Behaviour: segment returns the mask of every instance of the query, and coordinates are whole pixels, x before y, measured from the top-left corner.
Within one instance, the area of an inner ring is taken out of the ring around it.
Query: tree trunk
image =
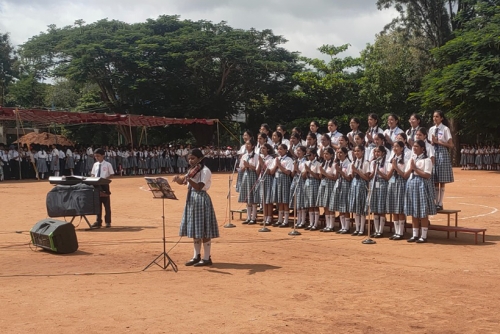
[[[453,149],[451,151],[451,155],[452,165],[455,166],[459,166],[460,160],[460,139],[458,134],[459,128],[459,122],[455,119],[449,119],[450,131],[452,136],[452,140],[454,145]]]

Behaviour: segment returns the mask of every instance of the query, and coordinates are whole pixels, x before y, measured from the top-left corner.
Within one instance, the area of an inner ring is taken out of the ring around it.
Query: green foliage
[[[5,101],[5,96],[7,92],[7,88],[10,83],[18,76],[17,63],[17,59],[14,53],[14,48],[10,42],[9,35],[0,33],[0,106],[4,105]]]
[[[10,83],[8,87],[8,92],[5,98],[6,106],[26,108],[43,108],[47,107],[45,99],[49,86],[48,84],[40,83],[35,76],[31,74],[32,75],[24,75],[16,81]]]
[[[485,139],[491,139],[485,134],[492,133],[498,134],[500,126],[500,4],[491,5],[490,1],[480,1],[475,8],[476,16],[464,24],[462,29],[456,32],[456,37],[441,47],[433,50],[433,54],[440,68],[431,72],[425,79],[422,91],[418,96],[422,99],[423,106],[429,110],[440,108],[449,112],[449,116],[460,120],[462,128],[462,133],[475,133],[481,135]]]

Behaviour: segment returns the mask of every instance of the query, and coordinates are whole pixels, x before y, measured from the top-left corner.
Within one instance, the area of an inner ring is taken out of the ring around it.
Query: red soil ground
[[[271,233],[258,233],[259,226],[244,226],[237,218],[233,229],[222,228],[226,222],[228,174],[214,174],[211,193],[221,229],[221,238],[214,241],[212,249],[214,266],[201,268],[185,267],[184,262],[192,257],[192,240],[177,237],[186,189],[177,185],[173,186],[180,201],[166,201],[166,232],[170,257],[179,265],[178,273],[155,266],[142,271],[163,249],[162,240],[161,201],[152,199],[142,178],[115,178],[112,185],[113,228],[86,232],[84,221],[77,228],[79,250],[73,254],[59,255],[29,248],[29,231],[35,223],[46,217],[45,196],[52,186],[46,182],[0,182],[0,268],[1,300],[0,325],[3,333],[49,332],[54,333],[240,333],[408,333],[499,333],[500,300],[498,291],[500,256],[498,243],[500,239],[499,212],[500,172],[455,170],[455,182],[447,186],[445,208],[462,210],[459,216],[459,226],[487,228],[486,242],[474,246],[473,235],[463,234],[447,239],[444,232],[430,232],[428,244],[417,244],[378,238],[375,245],[362,245],[363,237],[303,231],[302,235],[295,237],[288,236],[289,230],[273,228]],[[430,220],[435,224],[445,224],[445,217],[439,214]],[[232,209],[242,208],[233,190]]]

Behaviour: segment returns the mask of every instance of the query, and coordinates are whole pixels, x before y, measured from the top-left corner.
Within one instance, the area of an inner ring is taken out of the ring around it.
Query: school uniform
[[[259,185],[258,190],[260,194],[260,198],[263,204],[270,204],[274,203],[274,199],[272,195],[272,191],[273,185],[275,179],[274,176],[268,173],[274,166],[274,161],[275,161],[273,157],[269,155],[265,156],[267,157],[263,157],[264,164],[261,168],[261,173],[259,177]]]
[[[389,128],[383,131],[384,136],[388,136],[391,140],[392,142],[396,142],[397,141],[396,138],[400,133],[404,133],[404,131],[400,128],[396,126],[394,129]]]
[[[251,169],[247,169],[243,170],[245,161],[249,163],[252,167],[258,167],[259,161],[258,154],[253,152],[251,153],[245,153],[240,161],[240,165],[239,166],[242,171],[242,177],[238,202],[243,203],[252,204],[256,204],[260,203],[260,197],[259,190],[257,186],[257,175],[256,170]]]
[[[339,140],[342,136],[342,132],[341,134],[339,131],[336,131],[327,133],[330,137],[332,146],[339,146]]]
[[[290,175],[285,174],[278,168],[275,173],[275,182],[273,188],[272,195],[275,203],[279,204],[284,203],[289,204],[291,196],[290,191],[291,183],[291,179]],[[285,156],[278,158],[281,164],[285,169],[289,171],[293,171],[293,160],[289,157],[285,155]]]
[[[331,202],[335,199],[332,195],[333,191],[336,181],[332,179],[322,176],[318,190],[318,194],[316,203],[315,207],[320,207],[329,208],[332,204]],[[335,164],[333,161],[331,167],[327,161],[323,168],[325,169],[326,173],[333,176],[335,169]]]
[[[101,192],[105,194],[100,196],[100,200],[101,210],[97,216],[96,222],[92,226],[92,228],[99,228],[102,224],[102,207],[104,207],[105,214],[104,219],[106,227],[110,227],[112,222],[111,215],[111,210],[110,197],[111,193],[109,184],[107,185],[101,185],[100,188]],[[98,177],[107,179],[111,177],[115,173],[110,163],[104,160],[101,162],[95,162],[93,166],[90,174]]]
[[[320,183],[320,180],[310,175],[308,175],[305,181],[304,186],[304,208],[312,208],[317,207],[317,201]],[[306,162],[312,172],[316,173],[320,173],[320,162],[316,160]]]
[[[379,127],[378,126],[370,128],[367,132],[367,134],[369,134],[374,138],[378,133],[382,133],[383,135],[384,131]],[[366,143],[367,143],[365,153],[366,151],[369,156],[371,152],[376,146],[372,139],[371,141],[368,141],[368,138],[365,137]]]
[[[372,183],[373,187],[371,190],[370,211],[374,213],[385,213],[386,209],[386,205],[388,186],[388,182],[381,176],[377,174],[377,170],[384,174],[387,174],[390,168],[390,163],[385,158],[385,161],[377,162],[375,161],[371,163],[371,168],[370,170],[375,180]]]
[[[306,208],[305,203],[305,193],[304,189],[306,180],[302,177],[302,173],[303,173],[305,169],[305,165],[307,162],[305,157],[297,161],[298,167],[299,172],[293,177],[290,188],[290,195],[291,193],[289,207],[292,208],[297,208],[297,210],[301,210]]]
[[[435,194],[431,183],[431,179],[426,179],[419,176],[415,173],[412,173],[408,178],[405,191],[404,210],[405,215],[417,218],[425,218],[431,215],[436,215]],[[432,172],[432,163],[430,159],[421,155],[414,160],[418,169],[426,173],[431,174]],[[410,161],[407,161],[405,168],[405,172],[410,171]]]
[[[211,172],[209,168],[205,166],[191,179],[197,183],[204,183],[204,187],[200,191],[193,189],[189,184],[185,208],[180,225],[179,236],[185,236],[196,239],[208,239],[220,237],[217,220],[211,199],[207,192],[211,186]]]
[[[435,154],[435,162],[433,170],[433,179],[434,183],[449,183],[454,182],[454,179],[450,154],[447,148],[441,145],[434,144]],[[451,133],[448,127],[441,123],[439,126],[435,126],[431,127],[428,134],[436,136],[439,142],[446,143],[452,138]]]
[[[359,176],[358,174],[354,175],[353,171],[351,166],[350,174],[349,175],[353,177],[349,191],[348,198],[348,212],[351,213],[363,216],[367,216],[367,210],[366,203],[368,191],[368,182]],[[352,163],[356,168],[366,175],[370,172],[370,163],[363,159],[363,161],[359,159]]]
[[[66,161],[66,156],[65,152],[62,151],[64,150],[59,150],[59,167],[61,172],[64,173],[65,169],[66,169],[65,165]]]
[[[85,172],[87,173],[91,172],[95,162],[93,154],[93,150],[92,147],[88,147],[86,150],[86,159],[85,164],[86,162],[85,168]]]
[[[55,149],[53,149],[51,153],[51,171],[55,172],[60,170],[59,159],[59,150]]]
[[[66,161],[65,168],[68,169],[74,169],[75,165],[74,157],[73,152],[69,149],[67,149],[66,152]]]
[[[331,204],[329,208],[330,211],[334,211],[342,213],[346,213],[349,212],[348,205],[348,198],[351,185],[351,181],[347,180],[343,176],[339,174],[335,184],[333,192],[334,200],[330,202]],[[351,162],[347,158],[339,164],[342,170],[347,175],[352,174],[351,167]]]
[[[385,213],[392,214],[404,214],[404,200],[405,196],[406,180],[400,175],[395,170],[388,182],[387,196],[386,203]],[[405,171],[405,166],[409,159],[407,159],[402,155],[394,157],[398,167],[401,171]],[[392,163],[391,168],[392,170]]]
[[[414,143],[413,142],[415,141],[416,133],[420,127],[418,126],[415,128],[411,128],[406,131],[407,138],[408,142]]]

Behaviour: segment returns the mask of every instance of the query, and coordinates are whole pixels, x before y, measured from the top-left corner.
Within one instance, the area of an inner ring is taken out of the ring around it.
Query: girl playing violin
[[[188,155],[188,161],[191,168],[186,175],[182,176],[176,175],[173,180],[179,184],[188,184],[188,191],[186,203],[181,223],[179,235],[193,238],[194,244],[194,257],[184,265],[188,266],[207,266],[212,265],[211,256],[211,239],[219,237],[219,230],[212,202],[210,197],[207,192],[211,185],[211,171],[203,163],[203,153],[198,149],[193,149]],[[202,242],[204,250],[203,258],[201,258],[201,246]]]

